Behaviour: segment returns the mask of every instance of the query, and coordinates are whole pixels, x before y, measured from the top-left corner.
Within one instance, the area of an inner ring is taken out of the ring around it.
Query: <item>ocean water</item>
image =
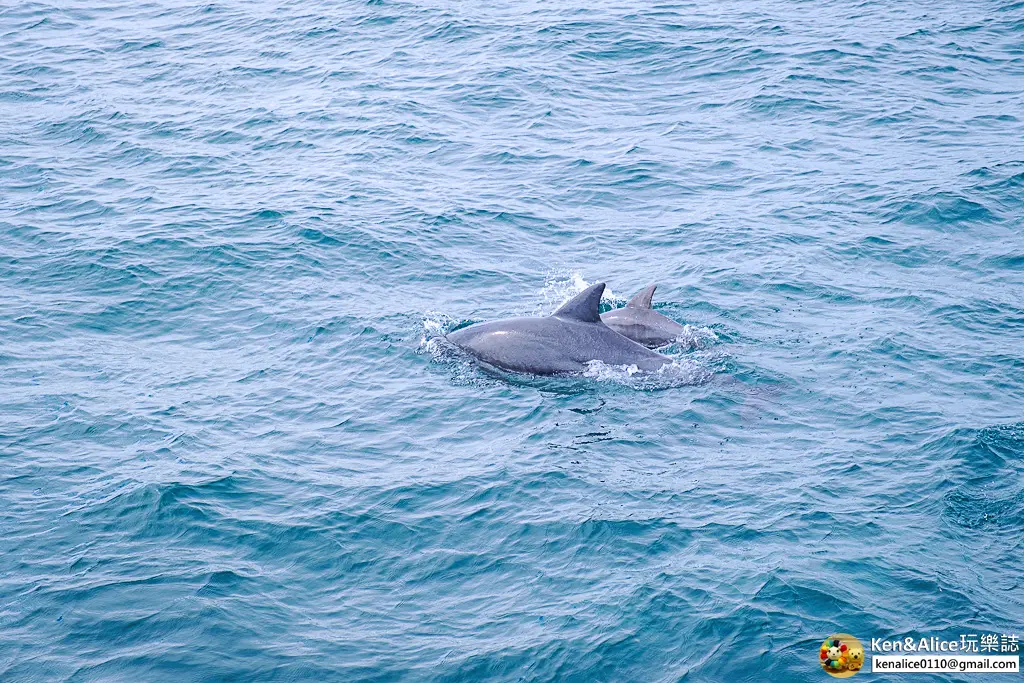
[[[347,1],[182,3],[102,1],[0,5],[0,681],[823,681],[816,650],[827,634],[846,631],[864,639],[1024,632],[1024,3],[1001,0],[637,3]],[[440,334],[468,322],[549,312],[575,290],[607,281],[609,309],[655,281],[657,310],[687,325],[669,380],[598,366],[584,377],[541,380],[487,374],[443,344]],[[930,681],[985,680],[986,676],[934,675]]]

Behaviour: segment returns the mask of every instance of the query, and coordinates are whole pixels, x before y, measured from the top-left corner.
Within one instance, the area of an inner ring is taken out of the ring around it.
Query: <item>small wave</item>
[[[901,222],[905,224],[938,227],[966,227],[979,223],[997,221],[997,216],[990,208],[979,202],[947,192],[943,192],[932,195],[919,195],[893,206],[885,223]]]

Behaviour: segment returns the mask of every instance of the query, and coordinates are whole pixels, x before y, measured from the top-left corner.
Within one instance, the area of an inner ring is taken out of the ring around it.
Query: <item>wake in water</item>
[[[486,375],[516,384],[539,385],[550,390],[581,390],[580,379],[601,384],[613,384],[641,390],[698,385],[709,381],[715,373],[711,368],[716,358],[683,354],[689,352],[709,349],[719,338],[710,328],[685,324],[683,333],[659,351],[673,361],[654,372],[643,372],[635,365],[610,365],[599,360],[590,361],[581,376],[545,377],[509,371],[487,365],[471,357],[446,339],[447,334],[470,323],[441,312],[429,311],[422,317],[419,350],[430,355],[434,362],[452,367],[457,383],[471,382],[481,369]],[[590,286],[578,270],[550,274],[537,294],[538,302],[531,308],[535,316],[546,316]],[[626,302],[606,288],[601,307],[609,300],[619,305]]]
[[[582,376],[602,382],[609,382],[637,389],[660,389],[703,384],[711,379],[714,373],[711,369],[694,359],[686,358],[673,358],[672,362],[653,372],[642,372],[635,366],[610,365],[598,360],[591,361]]]
[[[684,331],[678,335],[672,343],[666,347],[659,350],[664,354],[671,355],[673,351],[690,350],[701,350],[709,348],[718,342],[718,337],[712,329],[702,326],[697,326],[690,324],[683,324]]]

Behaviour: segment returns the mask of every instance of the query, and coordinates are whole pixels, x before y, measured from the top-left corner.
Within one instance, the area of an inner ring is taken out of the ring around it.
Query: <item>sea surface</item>
[[[823,682],[817,648],[834,631],[869,639],[1024,633],[1024,3],[1001,0],[625,3],[426,1],[13,2],[0,5],[0,680],[7,682],[368,681]],[[485,372],[445,343],[443,333],[472,322],[545,313],[593,282],[607,282],[606,310],[656,281],[655,309],[689,327],[671,348],[674,373],[656,378],[605,365],[576,378],[538,379]],[[967,682],[1006,677],[948,674],[928,680]]]

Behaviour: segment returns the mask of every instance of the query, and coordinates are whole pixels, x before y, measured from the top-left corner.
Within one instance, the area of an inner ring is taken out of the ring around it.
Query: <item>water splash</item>
[[[539,292],[540,300],[533,310],[535,315],[548,315],[575,296],[593,284],[585,279],[579,270],[560,270],[551,272],[544,278],[544,283]],[[603,310],[607,304],[612,308],[622,304],[626,301],[615,294],[607,284],[602,297]]]
[[[421,320],[421,330],[418,348],[419,352],[428,353],[434,361],[443,362],[451,359],[454,354],[453,345],[445,340],[445,335],[460,325],[461,320],[445,313],[434,311],[426,311]]]
[[[684,351],[705,350],[720,341],[718,336],[710,327],[683,324],[684,330],[675,338],[671,344],[660,351],[667,354]]]

